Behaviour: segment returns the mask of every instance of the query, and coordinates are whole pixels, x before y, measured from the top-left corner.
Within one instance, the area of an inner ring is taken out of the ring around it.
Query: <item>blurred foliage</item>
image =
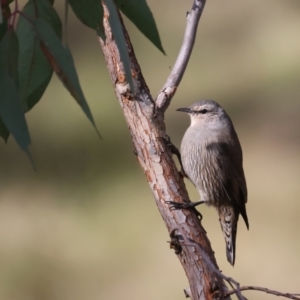
[[[125,299],[183,299],[183,290],[188,284],[180,264],[166,242],[169,238],[143,174],[133,154],[130,135],[115,96],[96,35],[80,24],[70,11],[68,38],[83,89],[103,139],[99,139],[84,116],[57,79],[53,78],[39,105],[26,115],[32,142],[31,150],[38,172],[33,171],[29,161],[20,151],[13,140],[1,144],[0,171],[1,188],[0,207],[0,300]],[[225,247],[216,213],[213,208],[202,207],[203,223],[216,255],[221,271],[247,285],[257,285],[288,292],[299,293],[300,270],[299,203],[300,151],[300,72],[299,1],[259,0],[250,2],[209,1],[203,13],[193,54],[182,82],[166,115],[167,131],[177,146],[189,122],[185,115],[177,115],[174,109],[204,98],[212,98],[222,104],[233,119],[244,151],[244,165],[249,191],[248,211],[250,226],[249,233],[240,221],[237,239],[237,259],[234,269],[226,262]],[[167,77],[180,47],[185,26],[185,14],[191,3],[171,0],[162,1],[148,0],[149,4],[157,23],[167,56],[161,54],[125,19],[138,59],[153,96],[157,94]],[[270,299],[273,297],[256,292],[244,292],[248,299]],[[191,199],[198,200],[198,196],[192,185],[186,180]],[[55,7],[63,14],[63,1],[55,1]]]
[[[24,114],[40,101],[51,79],[53,71],[57,74],[65,87],[77,102],[100,136],[97,129],[92,115],[80,85],[72,56],[67,44],[67,36],[65,36],[65,44],[62,43],[62,23],[53,5],[55,0],[28,0],[21,11],[18,2],[15,0],[12,12],[9,6],[9,2],[4,0],[0,7],[0,88],[1,92],[0,105],[0,136],[7,142],[10,132],[22,150],[26,152],[28,156],[32,161],[28,147],[30,143],[29,131]],[[104,0],[103,5],[106,7],[112,35],[117,45],[126,79],[134,95],[134,89],[128,53],[118,10],[118,7],[158,49],[164,53],[157,28],[152,13],[145,0],[130,0],[124,1]],[[66,0],[64,13],[65,35],[67,31],[68,4],[81,22],[95,31],[105,42],[103,7],[101,1],[93,0]]]

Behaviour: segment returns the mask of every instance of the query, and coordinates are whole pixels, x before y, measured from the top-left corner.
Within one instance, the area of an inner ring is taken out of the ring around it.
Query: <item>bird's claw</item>
[[[169,205],[171,210],[185,209],[189,209],[193,206],[189,205],[193,203],[181,202],[181,203],[173,201],[167,201],[165,202]]]
[[[176,230],[177,232],[178,228],[173,228],[175,229],[171,230],[170,235],[171,241],[169,241],[170,245],[170,249],[173,249],[177,255],[181,254],[182,250],[182,247],[179,238],[181,236],[177,235],[176,234]]]
[[[199,218],[201,220],[202,220],[202,216],[200,212],[196,210],[195,205],[196,207],[195,203],[191,202],[181,202],[181,203],[173,201],[166,201],[166,202],[169,206],[171,211],[176,210],[184,209],[188,209],[194,211]]]

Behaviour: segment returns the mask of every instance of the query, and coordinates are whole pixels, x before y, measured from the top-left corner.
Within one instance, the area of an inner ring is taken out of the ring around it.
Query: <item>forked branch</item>
[[[230,295],[235,293],[240,300],[244,300],[239,283],[221,273],[218,267],[209,241],[196,213],[188,210],[169,210],[168,201],[185,202],[190,201],[183,181],[172,158],[164,123],[164,114],[180,82],[185,70],[194,44],[198,23],[205,4],[205,0],[194,0],[193,6],[187,17],[187,25],[183,45],[170,75],[155,102],[152,98],[150,92],[143,77],[127,32],[123,25],[123,31],[130,60],[131,72],[136,89],[134,95],[126,90],[127,83],[123,64],[109,22],[109,13],[104,4],[104,24],[106,40],[99,39],[115,91],[131,134],[137,158],[145,174],[159,210],[169,232],[174,232],[174,228],[180,232],[184,241],[178,244],[172,245],[184,269],[189,282],[189,287],[185,293],[194,300],[203,299],[207,300],[214,299],[230,299]],[[229,292],[224,282],[228,282],[234,291]]]
[[[116,94],[122,109],[131,134],[137,158],[146,176],[159,210],[169,232],[176,227],[192,240],[198,243],[209,258],[210,264],[214,264],[215,268],[218,268],[210,243],[202,226],[195,212],[184,210],[171,211],[167,201],[188,202],[189,198],[183,181],[172,158],[164,123],[164,111],[171,99],[173,94],[169,94],[166,103],[162,105],[164,109],[153,100],[143,77],[126,30],[123,25],[123,31],[126,41],[130,62],[131,71],[136,89],[134,94],[125,92],[123,87],[127,85],[124,68],[109,22],[109,13],[104,4],[104,24],[106,40],[99,39]],[[224,282],[218,278],[208,265],[202,258],[201,254],[196,247],[188,247],[183,245],[182,250],[177,255],[184,269],[188,279],[193,300],[204,299],[213,299],[216,293],[224,295],[228,290]],[[195,0],[189,17],[194,15],[194,11],[198,11],[198,21],[204,6],[205,0]],[[178,85],[183,75],[185,67],[179,72],[174,75],[174,70],[180,66],[174,68],[169,78],[176,78],[170,83]],[[194,41],[194,37],[184,45],[190,53]],[[184,63],[186,65],[190,54],[185,56]],[[194,35],[196,23],[194,22]],[[224,299],[230,299],[229,295]]]

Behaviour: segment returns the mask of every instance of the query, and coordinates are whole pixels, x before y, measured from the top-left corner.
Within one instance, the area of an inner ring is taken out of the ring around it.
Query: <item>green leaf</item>
[[[0,118],[0,136],[5,140],[3,141],[7,142],[9,136],[9,132],[2,120]]]
[[[9,18],[11,14],[11,11],[9,5],[13,0],[2,1],[4,0],[0,1],[0,24],[5,23],[3,22],[7,23],[7,21]],[[1,41],[1,37],[0,39]]]
[[[0,117],[5,126],[13,136],[20,147],[30,156],[28,148],[30,141],[29,133],[21,102],[13,76],[16,75],[18,56],[18,40],[15,33],[11,28],[3,38],[0,45]],[[2,137],[7,139],[5,130],[0,132]]]
[[[2,5],[0,5],[0,24],[4,23],[3,22],[2,9]]]
[[[106,6],[109,12],[109,22],[111,27],[112,33],[116,42],[124,68],[126,79],[130,86],[131,91],[134,95],[134,89],[133,80],[131,72],[130,61],[128,52],[121,22],[120,21],[119,15],[113,0],[103,0],[106,4]]]
[[[162,46],[158,30],[157,29],[155,21],[151,11],[147,4],[146,0],[115,0],[115,3],[120,10],[125,14],[148,39],[164,54],[166,54]]]
[[[16,86],[14,82],[10,76],[2,69],[0,71],[0,88],[1,92],[0,97],[0,115],[1,119],[11,134],[12,134],[20,148],[24,151],[30,156],[28,147],[30,143],[30,138],[28,129],[21,103]]]
[[[10,29],[4,36],[1,41],[0,56],[0,65],[11,78],[15,81],[15,82],[17,86],[18,76],[18,39],[14,31],[15,30]]]
[[[6,143],[7,141],[9,136],[9,132],[4,124],[0,118],[0,136],[3,138]],[[7,32],[8,28],[7,23],[7,19],[4,19],[2,23],[0,25],[0,43]],[[1,90],[0,92],[1,94]]]
[[[67,30],[68,19],[69,11],[69,5],[68,0],[64,0],[65,4],[64,11],[64,42],[66,46],[67,44],[68,37]]]
[[[2,23],[0,25],[0,43],[2,39],[4,37],[8,30],[7,21],[5,18]]]
[[[54,70],[60,79],[80,106],[90,121],[98,132],[93,118],[88,105],[81,88],[71,53],[70,53],[69,49],[63,47],[62,43],[49,25],[45,21],[38,19],[30,20],[30,21],[41,43],[40,45],[43,52],[45,56],[51,64]]]
[[[36,36],[35,32],[29,22],[24,17],[20,16],[17,26],[17,33],[19,40],[19,91],[25,112],[29,111],[41,98],[51,79],[53,71],[51,65],[45,57],[39,46],[39,41]],[[43,19],[52,27],[59,38],[61,39],[62,35],[62,26],[58,15],[48,0],[29,0],[21,12],[28,17],[39,18]]]
[[[103,19],[103,9],[102,5],[101,0],[67,0],[70,5],[73,11],[77,17],[82,23],[91,28],[96,30],[101,37],[102,39],[105,35],[104,36]]]

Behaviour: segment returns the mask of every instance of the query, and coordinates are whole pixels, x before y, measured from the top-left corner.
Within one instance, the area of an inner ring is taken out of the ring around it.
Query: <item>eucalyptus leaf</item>
[[[149,7],[147,4],[146,0],[115,0],[115,3],[117,6],[136,26],[163,54],[165,54],[156,25],[155,20]]]
[[[98,133],[94,120],[88,105],[81,88],[76,70],[72,56],[68,48],[64,48],[60,40],[57,36],[53,30],[44,20],[38,19],[34,19],[30,21],[30,22],[33,27],[38,38],[41,44],[40,45],[43,52],[45,56],[51,64],[53,69],[56,73],[65,86],[79,105],[95,128]]]
[[[1,130],[1,135],[4,139],[8,137],[5,128],[11,133],[22,150],[24,150],[31,159],[28,147],[30,143],[30,138],[28,129],[17,87],[17,85],[13,77],[16,76],[18,57],[18,40],[16,34],[13,29],[10,29],[2,39],[0,46],[0,118],[4,125]]]
[[[103,8],[102,4],[100,0],[67,0],[70,5],[73,11],[77,17],[82,23],[91,28],[96,30],[99,36],[100,35],[103,39],[104,37],[103,18]]]
[[[19,40],[19,91],[25,112],[29,111],[41,98],[51,79],[53,71],[51,65],[45,57],[39,46],[39,41],[30,23],[22,16],[20,16],[17,26],[17,33]],[[41,0],[37,1],[29,0],[21,12],[28,17],[35,18],[41,18],[49,24],[55,32],[60,40],[62,36],[62,25],[58,15],[49,0]]]

